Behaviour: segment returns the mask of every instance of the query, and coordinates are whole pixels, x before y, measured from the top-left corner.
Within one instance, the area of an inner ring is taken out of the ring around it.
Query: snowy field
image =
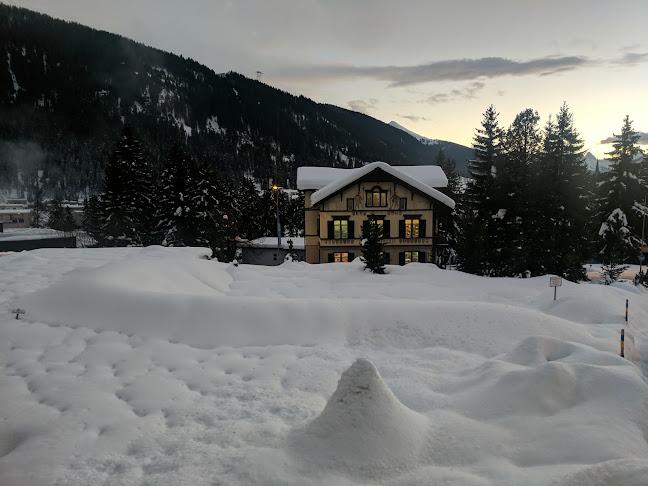
[[[48,249],[0,256],[0,485],[221,485],[238,484],[345,485],[366,484],[638,486],[648,485],[648,386],[640,370],[648,353],[648,293],[625,282],[611,286],[563,283],[554,302],[548,276],[529,279],[489,279],[440,269],[425,263],[390,268],[384,277],[363,272],[361,263],[316,265],[288,263],[275,267],[224,264],[200,258],[207,250],[150,248],[142,249]],[[618,356],[620,328],[626,327],[626,360]],[[18,306],[27,310],[21,321],[9,312]],[[631,303],[629,324],[623,322],[626,298]]]

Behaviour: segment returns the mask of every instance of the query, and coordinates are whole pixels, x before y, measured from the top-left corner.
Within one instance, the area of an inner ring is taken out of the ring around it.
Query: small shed
[[[305,249],[303,237],[282,237],[280,246],[277,237],[263,237],[250,241],[242,241],[237,244],[240,249],[242,254],[241,263],[272,266],[279,265],[284,262],[285,258],[290,252],[290,241],[292,241],[293,253],[297,255],[296,261],[305,261]]]

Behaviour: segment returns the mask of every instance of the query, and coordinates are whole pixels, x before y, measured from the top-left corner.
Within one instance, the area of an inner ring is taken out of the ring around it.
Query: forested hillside
[[[460,173],[471,153],[466,147],[446,142],[433,146],[424,145],[406,133],[365,115],[286,93],[236,73],[218,74],[192,60],[151,48],[118,36],[15,7],[0,4],[0,49],[7,68],[0,70],[0,190],[32,193],[38,179],[42,183],[45,195],[72,198],[102,191],[103,169],[125,123],[130,124],[138,133],[147,157],[158,169],[174,141],[181,141],[196,160],[209,163],[225,175],[236,178],[248,173],[262,180],[274,176],[276,153],[280,152],[279,177],[285,187],[294,187],[296,168],[301,165],[356,166],[368,161],[381,160],[394,164],[430,164],[440,149],[456,161]]]

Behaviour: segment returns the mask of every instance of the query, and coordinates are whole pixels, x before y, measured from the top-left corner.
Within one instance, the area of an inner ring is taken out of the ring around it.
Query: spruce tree
[[[492,104],[484,113],[481,128],[477,129],[473,145],[476,159],[469,161],[468,169],[470,176],[463,199],[463,209],[461,217],[461,233],[459,241],[459,268],[463,271],[483,275],[491,275],[493,256],[495,249],[493,245],[494,240],[493,236],[494,225],[492,217],[496,214],[499,208],[494,207],[493,192],[494,188],[495,168],[501,157],[503,132],[498,123],[498,114]]]
[[[362,252],[365,265],[365,269],[369,269],[373,273],[380,274],[384,274],[385,268],[385,262],[383,238],[383,227],[375,220],[369,220],[363,225],[362,232]]]
[[[157,189],[156,232],[161,236],[161,245],[174,247],[181,246],[209,246],[209,238],[203,227],[204,220],[209,217],[207,213],[208,209],[209,189],[204,188],[208,181],[200,181],[198,167],[193,159],[187,155],[180,144],[176,142],[172,147],[166,159]],[[206,190],[208,194],[198,194],[199,185],[201,189]]]
[[[461,230],[460,224],[461,216],[463,211],[462,200],[462,192],[461,179],[456,170],[456,162],[452,159],[447,158],[444,151],[440,149],[437,153],[435,160],[435,164],[442,168],[448,180],[448,184],[446,188],[441,188],[440,191],[448,196],[456,202],[455,206],[450,213],[448,220],[447,240],[448,246],[446,260],[455,261],[457,256],[458,249]]]
[[[125,125],[119,142],[110,157],[104,173],[104,193],[101,198],[102,207],[101,212],[103,219],[99,229],[102,235],[101,240],[108,246],[141,246],[149,243],[151,228],[150,218],[152,211],[152,204],[151,195],[153,188],[151,170],[144,156],[142,148],[133,130],[129,125]]]
[[[573,117],[566,103],[561,107],[555,122],[550,118],[545,128],[543,146],[534,175],[532,198],[530,203],[532,213],[529,246],[530,252],[529,267],[534,275],[549,273],[562,276],[574,281],[585,279],[586,275],[583,266],[589,251],[588,243],[589,219],[591,212],[588,184],[589,179],[584,158],[584,143],[573,125]]]
[[[499,276],[522,276],[529,268],[530,250],[529,246],[533,225],[533,213],[528,203],[530,190],[532,166],[537,160],[540,149],[541,137],[538,126],[539,116],[537,112],[531,109],[526,109],[518,114],[506,132],[503,145],[503,155],[496,163],[496,176],[493,193],[493,201],[499,211],[493,216],[493,227],[492,237],[496,246],[493,254],[493,274]]]
[[[633,128],[629,116],[625,116],[620,134],[614,136],[613,150],[608,153],[611,164],[608,172],[604,174],[604,180],[600,187],[600,209],[599,249],[602,263],[608,265],[619,265],[623,263],[636,261],[640,253],[642,213],[644,196],[646,191],[638,176],[640,164],[632,162],[636,155],[640,154],[641,150],[637,144],[640,136]]]

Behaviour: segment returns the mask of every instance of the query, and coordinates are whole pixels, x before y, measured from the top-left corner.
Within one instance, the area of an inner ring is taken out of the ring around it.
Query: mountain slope
[[[136,129],[152,163],[158,167],[173,141],[180,139],[197,159],[212,164],[225,174],[234,177],[251,174],[262,180],[274,176],[278,141],[281,156],[279,167],[281,184],[294,188],[296,168],[302,165],[353,167],[375,160],[414,165],[432,163],[438,150],[456,145],[445,142],[430,147],[396,129],[365,115],[292,95],[235,73],[218,74],[192,60],[151,48],[116,35],[56,19],[24,9],[0,4],[0,55],[6,62],[7,69],[0,70],[0,189],[11,189],[14,193],[31,192],[38,179],[48,194],[68,197],[101,191],[103,168],[124,124],[129,123]]]
[[[456,169],[459,174],[465,177],[469,177],[468,168],[468,161],[474,157],[473,149],[451,142],[428,138],[411,131],[394,121],[390,121],[389,125],[402,131],[410,135],[419,141],[421,144],[429,146],[437,146],[439,150],[444,150],[447,159],[453,159],[456,163]]]

